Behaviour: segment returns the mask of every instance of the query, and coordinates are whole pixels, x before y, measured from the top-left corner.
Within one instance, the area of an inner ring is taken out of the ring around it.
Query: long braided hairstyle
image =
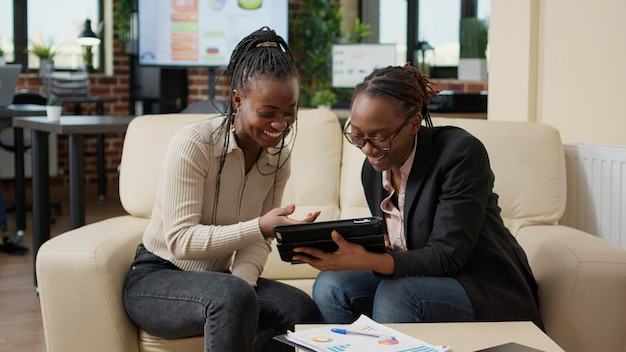
[[[237,110],[233,101],[233,91],[237,90],[240,94],[244,95],[248,92],[251,81],[260,78],[271,78],[285,80],[294,77],[299,79],[299,74],[294,62],[292,54],[285,40],[273,30],[267,27],[262,27],[242,39],[233,50],[229,63],[225,70],[221,75],[225,74],[230,84],[230,90],[227,110],[223,115],[223,121],[219,128],[214,132],[213,140],[220,140],[216,138],[223,133],[224,138],[216,184],[215,197],[212,217],[215,222],[219,195],[221,176],[226,158],[231,136],[230,130],[234,123]],[[279,168],[283,167],[289,158],[290,154],[281,161],[281,155],[284,149],[295,141],[296,128],[292,125],[289,130],[284,133],[283,138],[279,146],[272,148],[276,151],[265,150],[265,152],[274,155],[278,155],[276,167],[272,172],[263,173],[256,162],[257,171],[265,175],[274,175],[275,183]],[[289,140],[285,139],[290,134]],[[292,129],[294,133],[289,133]]]
[[[427,127],[433,126],[429,111],[429,107],[430,97],[437,94],[434,83],[432,82],[416,68],[407,63],[403,66],[390,66],[375,70],[356,86],[355,90],[354,97],[362,93],[366,94],[371,97],[377,97],[392,100],[394,106],[397,112],[410,112],[419,111]],[[401,116],[405,114],[397,114]]]

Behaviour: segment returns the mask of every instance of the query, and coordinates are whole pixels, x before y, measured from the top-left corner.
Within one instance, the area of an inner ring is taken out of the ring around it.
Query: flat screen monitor
[[[288,30],[288,0],[145,0],[138,0],[138,60],[140,65],[189,67],[197,66],[206,67],[226,67],[235,46],[243,37],[264,26],[271,28],[287,41]]]
[[[396,48],[395,44],[334,44],[332,48],[332,87],[343,88],[353,88],[375,69],[396,65]]]

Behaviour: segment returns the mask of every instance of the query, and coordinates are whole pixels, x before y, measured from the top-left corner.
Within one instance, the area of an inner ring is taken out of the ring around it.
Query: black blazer
[[[537,286],[523,250],[503,223],[498,204],[498,195],[493,192],[494,178],[486,149],[480,141],[464,130],[454,127],[421,127],[418,132],[416,153],[406,186],[404,215],[407,252],[391,252],[396,268],[394,276],[422,275],[427,276],[448,276],[456,278],[466,289],[478,320],[490,321],[530,320],[543,329],[538,307]],[[382,185],[382,173],[375,171],[366,160],[362,172],[362,180],[368,204],[373,215],[384,217],[379,205],[386,195]]]

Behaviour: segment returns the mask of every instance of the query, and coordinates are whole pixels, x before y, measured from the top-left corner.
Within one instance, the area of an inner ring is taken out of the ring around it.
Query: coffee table
[[[385,325],[405,334],[435,345],[443,345],[450,346],[453,352],[471,352],[510,342],[514,342],[547,352],[565,352],[557,344],[531,322],[521,321],[511,322],[478,322],[456,323],[419,323],[389,324]],[[295,331],[300,331],[310,328],[320,327],[320,324],[298,324]]]

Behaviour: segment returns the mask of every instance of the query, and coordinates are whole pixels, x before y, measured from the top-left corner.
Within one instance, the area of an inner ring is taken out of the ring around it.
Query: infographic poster
[[[234,47],[243,37],[264,26],[271,28],[288,41],[288,0],[139,0],[138,14],[139,20],[139,63],[143,65],[178,66],[226,66]]]
[[[376,68],[382,68],[396,64],[396,48],[395,44],[338,44],[332,46],[332,86],[340,88],[352,88],[359,83]]]

